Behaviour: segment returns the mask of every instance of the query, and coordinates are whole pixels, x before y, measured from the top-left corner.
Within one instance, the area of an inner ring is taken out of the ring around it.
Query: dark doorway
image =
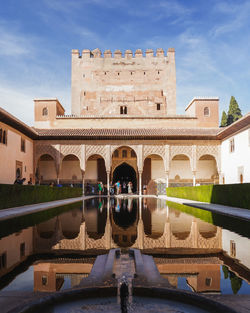
[[[126,163],[123,163],[115,169],[113,173],[113,184],[117,182],[118,181],[120,181],[122,188],[122,193],[126,193],[128,192],[127,185],[129,181],[131,181],[133,185],[133,189],[132,187],[133,192],[136,192],[137,188],[137,181],[136,174],[135,170],[131,166]],[[126,183],[126,188],[123,188],[123,183],[125,183],[124,186]]]

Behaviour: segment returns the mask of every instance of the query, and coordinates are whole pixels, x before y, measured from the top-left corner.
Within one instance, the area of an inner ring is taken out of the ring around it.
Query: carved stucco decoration
[[[143,161],[150,155],[154,155],[152,154],[159,155],[164,161],[165,157],[165,145],[144,145],[143,150]]]
[[[80,167],[82,171],[85,171],[85,167],[86,163],[85,158],[85,145],[61,145],[60,148],[60,163],[62,162],[64,157],[68,155],[74,155],[79,159],[80,163]]]
[[[196,152],[197,161],[204,155],[210,155],[214,157],[216,161],[217,169],[218,173],[220,173],[221,169],[220,151],[220,146],[218,145],[207,145],[203,146],[197,146],[197,154]]]
[[[136,160],[133,160],[126,159],[122,160],[113,160],[112,165],[112,175],[113,173],[117,167],[124,163],[125,163],[131,166],[135,171],[136,173],[137,171],[137,164]]]
[[[104,160],[106,169],[110,168],[109,167],[109,156],[107,154],[107,146],[105,145],[86,145],[85,148],[85,158],[86,162],[92,155],[100,155]]]
[[[134,150],[137,158],[137,163],[138,171],[142,171],[143,167],[142,160],[142,145],[128,145],[125,144],[121,145],[111,145],[110,148],[110,156],[112,161],[112,156],[114,151],[119,148],[124,147],[128,147]]]
[[[192,171],[194,170],[193,165],[193,160],[192,156],[193,156],[192,150],[192,146],[184,145],[179,145],[181,146],[175,145],[171,146],[170,147],[170,161],[177,155],[181,155],[181,154],[185,155],[189,158],[190,162],[190,166]]]
[[[81,145],[61,145],[60,148],[61,158],[63,159],[65,156],[70,155],[75,155],[80,161],[81,159]]]
[[[41,156],[47,154],[51,156],[55,161],[57,161],[59,154],[59,145],[45,144],[36,144],[35,149],[35,160],[36,164]]]
[[[144,145],[143,150],[143,164],[147,157],[154,154],[159,156],[162,158],[164,165],[165,172],[168,172],[169,170],[169,145]]]
[[[221,249],[222,247],[222,229],[219,227],[218,226],[216,232],[215,236],[214,236],[210,238],[206,238],[201,235],[203,234],[198,233],[198,248],[202,248],[213,249],[211,248]]]

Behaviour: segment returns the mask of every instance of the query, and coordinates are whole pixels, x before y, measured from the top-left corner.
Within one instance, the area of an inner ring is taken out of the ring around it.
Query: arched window
[[[210,111],[208,107],[205,107],[204,110],[204,116],[209,116],[210,115]]]
[[[119,152],[120,151],[116,150],[114,152],[114,157],[119,157]]]
[[[45,116],[49,115],[48,114],[48,108],[46,107],[44,107],[42,111],[42,115]]]

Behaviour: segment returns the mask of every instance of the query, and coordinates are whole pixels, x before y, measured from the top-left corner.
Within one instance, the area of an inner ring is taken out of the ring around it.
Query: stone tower
[[[72,50],[72,114],[86,116],[95,115],[110,116],[117,116],[123,114],[136,117],[145,116],[170,116],[176,114],[176,84],[175,51],[173,48],[169,48],[166,56],[163,49],[157,49],[156,55],[152,49],[147,49],[144,57],[142,50],[138,49],[133,56],[132,50],[126,50],[124,56],[120,50],[115,50],[113,57],[110,50],[106,50],[103,55],[99,49],[82,51],[82,55],[80,55],[79,50]]]

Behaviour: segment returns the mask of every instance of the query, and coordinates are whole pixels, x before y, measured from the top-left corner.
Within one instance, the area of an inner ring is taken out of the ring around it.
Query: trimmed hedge
[[[56,207],[41,211],[29,214],[16,217],[2,221],[0,221],[0,239],[3,237],[7,236],[16,232],[18,232],[25,228],[39,224],[52,218],[60,214],[74,209],[81,208],[82,206],[82,201],[78,202],[76,202],[62,206]]]
[[[82,188],[60,187],[55,187],[36,185],[18,185],[0,184],[0,209],[3,209],[13,207],[21,206],[31,204],[47,202],[51,201],[77,197],[82,196]]]
[[[206,185],[190,187],[171,187],[166,189],[167,196],[192,200],[211,203],[218,204],[226,205],[234,207],[239,207],[241,208],[250,209],[250,183],[245,183],[243,184],[237,184],[215,185]]]
[[[174,202],[170,201],[166,201],[167,206],[171,209],[179,210],[180,211],[196,217],[204,221],[209,223],[229,230],[248,238],[250,234],[249,222],[246,220],[234,218],[230,216],[222,215],[212,212],[201,209],[195,208]]]

